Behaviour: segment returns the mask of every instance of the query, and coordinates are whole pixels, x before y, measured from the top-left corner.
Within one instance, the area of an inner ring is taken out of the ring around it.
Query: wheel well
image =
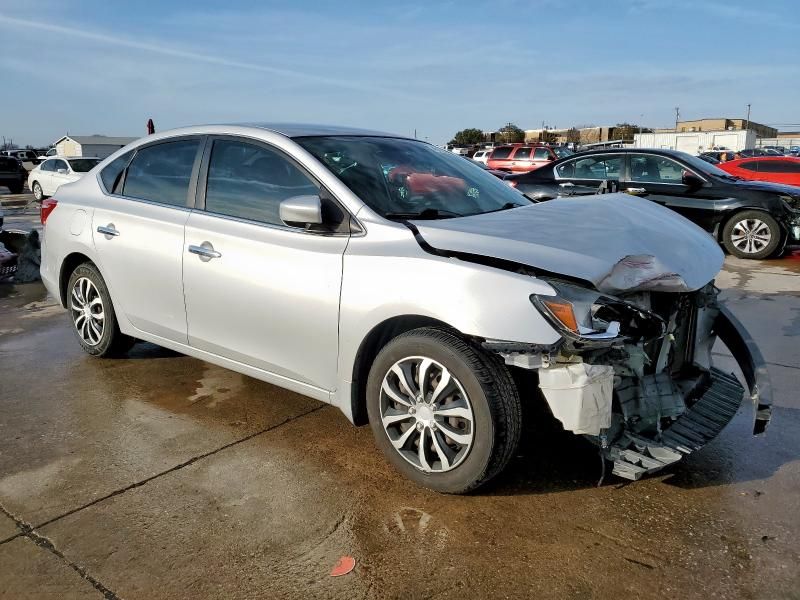
[[[68,255],[62,263],[59,278],[59,287],[60,301],[62,306],[66,307],[67,290],[66,289],[71,275],[78,266],[86,262],[93,262],[86,255],[76,252]]]
[[[375,359],[380,351],[389,341],[405,332],[422,327],[439,326],[450,327],[446,323],[432,318],[418,315],[405,315],[391,318],[381,323],[372,329],[362,342],[357,353],[353,368],[351,395],[351,407],[353,422],[357,425],[363,425],[368,423],[366,404],[366,385],[369,372]]]

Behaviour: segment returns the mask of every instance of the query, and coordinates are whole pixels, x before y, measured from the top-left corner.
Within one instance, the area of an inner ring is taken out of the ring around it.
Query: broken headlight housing
[[[666,324],[663,319],[651,311],[621,299],[602,294],[593,290],[557,280],[546,281],[558,292],[555,296],[531,295],[531,301],[549,323],[567,339],[585,344],[596,342],[606,344],[626,340],[635,342],[652,340],[663,336],[666,330]]]

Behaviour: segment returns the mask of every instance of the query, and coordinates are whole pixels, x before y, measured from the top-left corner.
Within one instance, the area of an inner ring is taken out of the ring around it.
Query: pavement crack
[[[18,537],[24,537],[28,539],[37,546],[46,550],[53,554],[61,560],[80,575],[80,577],[88,582],[108,600],[120,600],[119,596],[105,586],[92,576],[88,572],[85,568],[66,557],[63,552],[58,549],[50,539],[36,531],[34,527],[9,511],[0,503],[0,511],[9,518],[13,520],[20,531],[18,534],[0,543],[4,543]]]
[[[99,503],[145,485],[154,480],[189,466],[196,462],[243,443],[326,407],[327,403],[321,405],[294,416],[287,418],[280,422],[226,444],[215,449],[198,455],[156,474],[113,491],[105,495],[50,519],[36,526],[37,530],[66,517],[82,511]]]

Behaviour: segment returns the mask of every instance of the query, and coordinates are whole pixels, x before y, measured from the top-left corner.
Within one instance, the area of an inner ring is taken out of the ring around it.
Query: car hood
[[[609,194],[580,198],[559,199],[514,209],[466,217],[432,221],[412,221],[421,241],[440,252],[465,258],[488,257],[528,266],[534,269],[590,282],[598,291],[611,294],[641,290],[681,292],[699,289],[713,279],[722,267],[724,256],[718,244],[709,234],[676,213],[651,202],[625,194]]]

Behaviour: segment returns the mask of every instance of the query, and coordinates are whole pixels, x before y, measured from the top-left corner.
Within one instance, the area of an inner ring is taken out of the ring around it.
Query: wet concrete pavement
[[[0,597],[218,598],[483,598],[608,598],[800,598],[800,400],[800,253],[784,259],[759,263],[729,259],[718,282],[735,313],[750,329],[768,360],[775,393],[774,418],[766,438],[752,438],[752,407],[746,404],[717,440],[662,475],[631,484],[611,477],[598,489],[599,461],[595,449],[530,411],[524,441],[508,472],[493,486],[467,497],[438,496],[400,478],[376,451],[369,428],[353,428],[336,409],[237,374],[143,343],[124,359],[96,361],[79,351],[63,312],[45,297],[41,285],[0,287]],[[346,577],[330,578],[329,569],[344,554],[355,556],[357,568]],[[725,368],[734,368],[723,346],[715,357]]]

